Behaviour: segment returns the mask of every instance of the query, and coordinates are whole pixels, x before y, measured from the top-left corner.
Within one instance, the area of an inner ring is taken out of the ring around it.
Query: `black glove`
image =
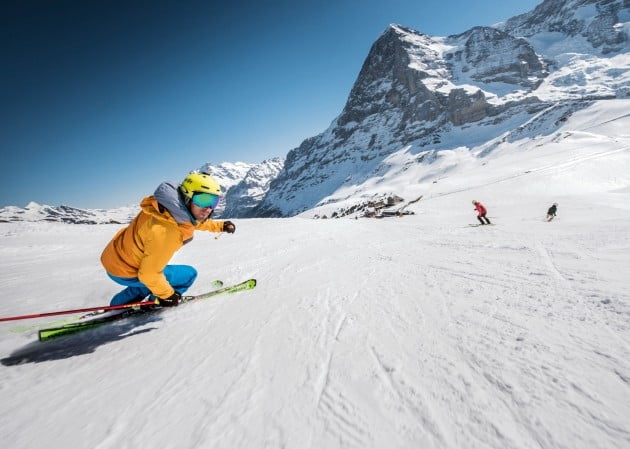
[[[224,221],[223,224],[223,231],[229,233],[234,233],[235,231],[235,224],[230,221]]]
[[[176,291],[173,294],[167,298],[163,299],[164,298],[157,298],[158,301],[161,307],[173,307],[178,306],[181,300],[181,294]]]

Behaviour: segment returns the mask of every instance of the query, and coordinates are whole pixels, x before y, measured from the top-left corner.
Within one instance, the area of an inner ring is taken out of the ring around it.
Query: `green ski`
[[[59,319],[57,320],[44,323],[33,324],[13,327],[7,330],[8,333],[18,333],[32,331],[42,328],[59,327],[70,323],[74,323],[92,317],[96,317],[103,314],[103,310],[97,311],[81,315],[77,315]],[[222,287],[223,287],[223,281],[219,280],[213,280],[210,285],[216,289]]]
[[[121,313],[100,318],[96,318],[84,321],[70,323],[62,326],[44,329],[38,332],[39,341],[46,341],[63,336],[70,335],[99,327],[112,322],[131,317],[148,313],[152,313],[164,310],[162,307],[153,307],[144,309],[137,308],[125,309]],[[182,296],[182,303],[207,299],[224,294],[229,294],[254,289],[257,283],[255,279],[252,279],[239,283],[198,295],[186,296]]]

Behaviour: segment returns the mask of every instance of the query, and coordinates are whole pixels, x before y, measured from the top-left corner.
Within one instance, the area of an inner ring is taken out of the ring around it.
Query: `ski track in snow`
[[[491,228],[467,228],[423,222],[422,216],[388,220],[337,220],[327,222],[293,219],[280,223],[264,220],[242,220],[238,235],[250,245],[234,245],[202,238],[181,260],[193,261],[210,245],[233,249],[230,255],[217,248],[218,266],[200,260],[200,271],[218,277],[215,267],[231,263],[228,281],[245,279],[256,272],[260,285],[254,291],[191,305],[141,320],[127,329],[127,323],[44,344],[26,344],[26,364],[2,367],[2,436],[16,442],[14,447],[35,447],[46,439],[65,445],[77,438],[77,432],[89,447],[148,447],[147,441],[164,447],[620,447],[630,441],[630,430],[626,420],[630,398],[629,298],[614,269],[630,245],[627,229],[612,225],[605,233],[593,225],[587,233],[558,232],[555,221],[500,224]],[[104,234],[95,240],[103,242],[113,229],[56,225],[63,263],[57,269],[70,269],[88,258],[71,247],[90,246],[89,255],[98,249],[91,242],[94,231]],[[30,273],[46,285],[65,282],[37,268],[50,265],[50,257],[37,258]],[[1,348],[6,355],[28,341],[23,334],[4,334]],[[108,295],[116,290],[103,276],[83,281],[86,290],[104,287]],[[54,432],[47,418],[54,415],[61,423],[83,422],[82,426]],[[17,292],[18,278],[8,274],[2,277],[2,287]],[[46,232],[44,225],[30,225],[27,233]],[[86,349],[64,354],[70,344]],[[555,225],[553,237],[540,230]]]

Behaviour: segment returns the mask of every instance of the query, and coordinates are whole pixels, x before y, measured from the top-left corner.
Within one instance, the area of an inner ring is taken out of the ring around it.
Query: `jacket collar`
[[[181,193],[175,183],[167,182],[162,182],[157,188],[154,193],[153,197],[157,203],[154,206],[159,214],[162,215],[162,208],[166,209],[175,222],[179,224],[184,224],[189,223],[196,225],[197,221],[190,212],[186,204],[185,198]]]

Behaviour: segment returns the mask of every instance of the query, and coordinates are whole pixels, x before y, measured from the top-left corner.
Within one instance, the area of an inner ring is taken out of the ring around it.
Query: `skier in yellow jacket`
[[[126,288],[112,298],[111,305],[118,305],[139,301],[150,295],[159,301],[160,305],[168,307],[179,305],[182,294],[192,285],[198,275],[196,269],[187,265],[168,265],[169,261],[176,251],[191,240],[195,230],[235,233],[235,224],[229,221],[214,221],[209,218],[219,202],[222,188],[209,174],[194,172],[189,174],[179,186],[168,182],[161,183],[152,196],[144,198],[140,204],[142,210],[128,226],[118,232],[103,251],[101,261],[109,277]]]

